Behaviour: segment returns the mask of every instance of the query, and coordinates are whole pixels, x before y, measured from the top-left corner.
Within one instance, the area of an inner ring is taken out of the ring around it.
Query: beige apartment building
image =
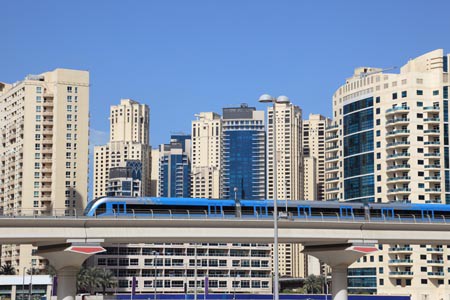
[[[222,136],[222,120],[219,114],[212,112],[202,112],[196,115],[197,120],[192,121],[192,127],[191,136],[192,140],[191,159],[191,197],[219,199],[222,195],[222,145],[223,141]]]
[[[302,127],[302,110],[297,106],[293,105],[286,96],[279,96],[273,106],[268,106],[267,139],[267,198],[272,199],[287,200],[298,200],[303,199],[303,172]],[[295,244],[279,244],[278,250],[279,256],[279,273],[281,276],[296,277],[304,277],[304,268],[305,257],[301,252],[301,245]],[[275,164],[277,164],[276,171],[276,186],[275,183]]]
[[[1,208],[4,214],[13,215],[45,215],[54,212],[63,215],[68,214],[81,213],[87,202],[89,123],[89,73],[85,71],[62,69],[36,75],[29,75],[24,80],[11,84],[0,83],[0,122],[2,145],[0,149],[1,169],[0,178],[1,182],[0,197]],[[32,255],[31,245],[4,245],[2,249],[2,264],[9,263],[22,275],[23,268],[45,268],[45,260]]]
[[[92,264],[110,269],[118,279],[118,285],[115,291],[119,293],[131,292],[133,276],[135,276],[137,282],[136,289],[137,293],[184,293],[186,284],[186,291],[191,294],[195,294],[195,286],[198,293],[203,292],[205,287],[205,278],[208,278],[209,293],[260,293],[267,294],[272,292],[272,278],[270,256],[271,248],[268,244],[218,243],[160,243],[158,244],[144,244],[112,245],[106,247],[107,252],[92,257],[87,261]]]
[[[372,68],[357,68],[352,76],[336,92],[333,97],[334,123],[328,126],[326,140],[326,199],[353,202],[400,202],[424,204],[450,204],[450,188],[448,124],[449,55],[445,55],[441,48],[410,60],[397,73],[386,73],[382,69]],[[375,291],[381,293],[411,294],[413,300],[434,299],[449,299],[450,295],[450,251],[446,245],[380,245],[380,251],[374,255],[364,257],[349,270],[350,289]]]
[[[331,119],[325,117],[319,114],[310,114],[309,119],[303,121],[303,132],[302,136],[303,140],[303,152],[305,164],[304,173],[304,188],[305,200],[317,200],[321,201],[324,200],[325,165],[325,128],[331,124]],[[314,171],[311,167],[313,163],[312,158],[314,158],[316,166]],[[305,166],[308,162],[309,166]]]
[[[131,194],[131,196],[146,196],[150,195],[150,190],[151,148],[149,144],[149,109],[147,105],[138,103],[139,102],[129,99],[122,99],[120,104],[115,106],[111,106],[110,113],[110,142],[106,145],[94,147],[94,199],[108,194],[108,186],[118,179],[110,180],[110,173],[112,168],[130,168],[129,161],[139,161],[141,166],[140,190]]]

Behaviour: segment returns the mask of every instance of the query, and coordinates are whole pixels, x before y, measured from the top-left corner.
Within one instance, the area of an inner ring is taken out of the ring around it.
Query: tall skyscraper
[[[191,144],[191,135],[172,135],[171,138],[170,144],[164,144],[160,145],[159,171],[158,184],[158,195],[161,197],[181,197],[186,198],[190,197],[190,184],[191,164],[190,160]]]
[[[268,107],[267,170],[267,199],[274,199],[276,188],[278,200],[303,200],[303,171],[302,130],[302,110],[297,106],[293,105],[286,96],[279,96],[274,104]],[[278,250],[279,254],[279,272],[281,276],[297,277],[301,277],[304,272],[304,256],[301,252],[302,246],[298,244],[279,244]],[[275,175],[276,177],[276,186],[275,183]]]
[[[302,139],[302,110],[297,106],[293,105],[286,96],[279,96],[273,106],[268,107],[268,136],[267,143],[268,151],[267,166],[268,172],[267,191],[268,199],[274,199],[274,190],[277,189],[277,195],[278,199],[293,200],[303,200],[303,162]],[[274,175],[275,168],[277,172],[277,185],[275,188]],[[277,160],[277,168],[274,167]],[[276,153],[275,152],[275,142],[276,144]]]
[[[325,166],[325,129],[331,125],[331,120],[319,114],[310,114],[309,119],[303,121],[303,132],[302,136],[303,140],[303,151],[305,162],[307,162],[311,165],[306,168],[305,166],[305,181],[304,185],[307,190],[308,188],[308,197],[306,197],[306,191],[305,189],[305,200],[324,200]],[[316,165],[315,170],[311,169],[312,163],[311,158],[314,158]],[[316,189],[316,195],[314,199],[312,190]],[[315,180],[313,180],[313,174],[311,173],[307,174],[307,172],[314,172]]]
[[[150,169],[151,149],[149,143],[149,110],[148,106],[129,99],[122,99],[120,105],[115,106],[111,106],[110,115],[110,142],[106,145],[94,147],[94,199],[106,195],[112,189],[116,189],[118,184],[127,188],[130,186],[139,186],[139,190],[132,193],[133,196],[146,196],[150,194]],[[131,181],[125,177],[119,178],[116,176],[127,174],[112,171],[115,168],[127,168],[130,172],[134,172],[130,169],[136,168],[136,164],[130,163],[130,161],[135,161],[140,162],[141,169],[139,173],[139,178],[135,178]],[[113,178],[110,178],[111,172],[113,172]]]
[[[212,112],[203,112],[195,116],[198,120],[192,121],[192,153],[191,196],[193,197],[212,198],[217,199],[221,197],[222,193],[221,189],[222,185],[222,121],[220,115]]]
[[[87,193],[89,118],[89,73],[85,71],[62,69],[55,70],[37,75],[29,75],[24,80],[11,84],[0,83],[0,125],[2,137],[2,144],[0,148],[1,168],[0,178],[2,185],[0,192],[0,204],[4,214],[13,215],[19,214],[40,215],[50,214],[53,209],[62,214],[73,214],[75,210],[82,211],[87,203]],[[19,272],[23,273],[23,267],[43,268],[46,264],[42,258],[31,256],[31,245],[4,245],[2,249],[2,264],[9,263]]]
[[[353,202],[402,202],[426,204],[438,203],[450,204],[449,149],[448,125],[449,55],[444,55],[443,50],[439,49],[410,60],[400,70],[398,74],[385,73],[382,69],[364,67],[356,69],[353,75],[335,93],[333,97],[334,125],[327,131],[326,178],[326,199]],[[412,294],[415,299],[439,299],[447,297],[450,275],[443,260],[450,255],[449,247],[445,245],[427,245],[381,245],[378,253],[361,258],[349,271],[350,290],[369,290],[381,293],[399,293]]]
[[[264,111],[258,111],[253,107],[249,107],[245,103],[239,107],[227,108],[223,108],[223,195],[225,199],[234,199],[236,190],[236,194],[239,199],[264,199],[266,194],[265,191],[265,143],[266,139],[264,115]]]

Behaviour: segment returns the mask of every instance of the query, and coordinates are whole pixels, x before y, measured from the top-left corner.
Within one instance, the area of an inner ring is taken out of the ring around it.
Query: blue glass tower
[[[223,160],[224,164],[223,171],[223,191],[225,199],[234,199],[235,195],[234,190],[236,187],[238,199],[264,199],[266,195],[265,191],[266,185],[265,177],[266,173],[265,166],[265,142],[266,138],[264,120],[264,111],[258,111],[253,107],[248,107],[245,103],[239,107],[223,109]]]
[[[171,135],[171,144],[164,144],[160,146],[160,151],[159,182],[158,184],[159,196],[164,197],[190,197],[190,174],[191,170],[190,155],[190,142],[191,138],[190,135]]]
[[[375,197],[374,174],[374,161],[373,110],[373,97],[369,97],[346,105],[344,105],[344,124],[343,128],[344,136],[344,198],[349,201],[364,202],[374,202]]]

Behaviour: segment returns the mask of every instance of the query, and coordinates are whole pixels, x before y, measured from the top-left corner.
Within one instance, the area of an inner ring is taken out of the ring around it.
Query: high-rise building
[[[303,200],[303,163],[302,140],[302,110],[297,106],[293,105],[286,96],[279,96],[273,106],[268,107],[267,155],[267,199],[275,199],[275,188],[277,199],[282,200]],[[279,272],[281,276],[296,277],[303,277],[304,269],[304,256],[301,252],[302,248],[300,244],[279,244],[278,250],[279,256]]]
[[[11,84],[0,83],[0,123],[2,143],[0,154],[2,172],[0,174],[1,185],[0,194],[0,204],[3,214],[14,215],[22,214],[37,215],[51,214],[52,211],[61,214],[73,214],[75,210],[82,211],[87,204],[89,115],[89,73],[85,71],[62,69],[55,70],[37,75],[29,75],[24,80]],[[31,256],[32,251],[30,245],[4,245],[2,249],[2,264],[9,263],[19,272],[23,273],[23,267],[44,268],[45,262],[42,258]]]
[[[277,195],[278,199],[289,200],[303,200],[303,163],[302,140],[302,110],[297,106],[293,105],[286,96],[280,96],[274,104],[268,107],[268,127],[267,150],[268,154],[267,159],[267,195],[268,199],[274,199],[275,194],[273,190],[277,189]],[[276,168],[276,188],[275,185],[275,170]],[[277,164],[275,169],[275,163]]]
[[[235,195],[240,199],[264,199],[266,194],[265,191],[265,178],[266,174],[265,169],[265,143],[266,139],[264,113],[263,111],[258,111],[253,107],[249,107],[245,103],[239,107],[227,108],[223,108],[223,198],[228,199],[234,199]]]
[[[448,123],[449,55],[444,55],[443,50],[439,49],[410,60],[400,70],[399,74],[385,73],[382,69],[372,68],[357,68],[352,76],[335,93],[333,97],[334,125],[330,126],[327,132],[326,175],[326,199],[353,202],[402,202],[428,204],[441,203],[450,205],[450,184]],[[438,299],[447,298],[450,275],[446,266],[446,258],[450,257],[450,248],[445,245],[380,245],[381,252],[361,258],[349,271],[351,290],[369,290],[381,293],[400,293],[411,294],[414,299]]]
[[[303,162],[304,166],[304,187],[303,185],[304,193],[304,200],[313,200],[313,201],[318,199],[318,195],[317,172],[318,171],[317,164],[317,160],[315,157],[308,154],[304,154],[304,158]]]
[[[128,161],[139,161],[141,167],[139,179],[133,179],[134,182],[132,186],[137,185],[136,180],[139,181],[139,191],[132,194],[134,196],[148,196],[150,193],[150,187],[151,149],[149,143],[149,110],[148,106],[129,99],[122,99],[120,105],[112,106],[110,112],[110,142],[106,145],[94,147],[94,198],[96,198],[107,195],[110,185],[115,187],[119,182],[116,178],[110,178],[111,169],[115,168],[132,167]],[[128,187],[130,180],[120,180],[120,185],[124,184]]]
[[[158,184],[158,195],[161,197],[181,197],[186,198],[190,197],[190,183],[191,165],[190,161],[191,137],[190,135],[172,135],[171,138],[170,144],[164,144],[160,145],[159,171]]]
[[[324,199],[325,164],[325,129],[331,124],[331,120],[319,114],[310,114],[309,119],[303,121],[303,152],[305,159],[305,163],[310,158],[314,158],[316,162],[316,170],[305,166],[305,179],[304,184],[305,188],[305,200],[318,200],[320,201]],[[316,194],[315,198],[311,198],[314,189],[316,190]],[[312,180],[312,173],[308,174],[307,172],[314,172],[315,180]],[[306,197],[307,191],[308,193],[308,197]],[[316,187],[312,188],[314,184]]]
[[[217,199],[221,197],[222,177],[222,121],[220,115],[213,112],[203,112],[195,116],[198,120],[192,121],[192,153],[191,157],[192,165],[191,188],[191,197],[212,198]]]

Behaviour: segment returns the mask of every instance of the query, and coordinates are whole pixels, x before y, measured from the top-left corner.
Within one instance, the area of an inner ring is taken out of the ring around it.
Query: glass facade
[[[353,293],[376,293],[377,285],[376,268],[349,268],[348,271],[348,289]]]
[[[171,144],[161,145],[160,149],[161,155],[160,159],[159,180],[159,195],[162,197],[183,197],[185,198],[190,197],[190,179],[191,167],[190,160],[187,149],[188,145],[190,145],[187,140],[190,140],[190,135],[175,135],[171,137]]]
[[[265,191],[266,187],[265,156],[265,142],[266,138],[265,134],[264,117],[263,113],[259,118],[255,118],[255,108],[251,108],[244,105],[238,108],[223,108],[223,160],[224,164],[223,171],[223,195],[225,199],[234,199],[235,196],[234,189],[237,188],[236,195],[238,199],[264,199],[266,195]]]
[[[347,201],[370,202],[374,202],[374,194],[375,190],[374,185],[374,134],[373,129],[374,125],[373,118],[373,97],[369,97],[346,105],[344,107],[344,142],[344,197]]]

